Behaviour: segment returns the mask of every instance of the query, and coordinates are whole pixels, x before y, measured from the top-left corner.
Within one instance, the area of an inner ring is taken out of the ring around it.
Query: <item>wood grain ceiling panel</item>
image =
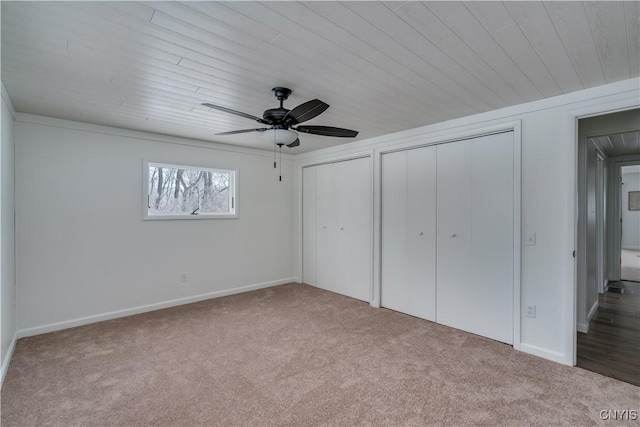
[[[629,1],[624,3],[626,23],[628,49],[630,66],[630,75],[635,76],[639,74],[640,62],[640,1]]]
[[[524,75],[526,80],[531,84],[544,96],[553,96],[561,93],[560,88],[541,60],[528,42],[524,35],[502,3],[498,2],[466,2],[466,6],[505,53],[516,65],[520,73]]]
[[[624,2],[583,2],[589,21],[591,31],[607,82],[617,81],[631,77],[630,71],[629,50],[627,39],[625,8]]]
[[[289,86],[294,92],[284,106],[289,108],[318,97],[332,106],[309,124],[331,125],[359,130],[358,140],[638,76],[639,2],[425,2],[2,2],[2,80],[18,111],[81,121],[271,150],[258,133],[219,137],[214,133],[253,126],[250,121],[199,105],[206,101],[256,115],[278,105],[270,90],[274,86]],[[289,152],[298,153],[340,144],[347,140],[302,134],[302,146]],[[632,133],[603,141],[612,149],[637,150],[638,135]]]
[[[445,88],[432,81],[432,76],[420,74],[412,69],[405,61],[415,64],[415,58],[405,52],[392,52],[393,48],[399,46],[390,41],[382,39],[387,44],[381,45],[367,43],[367,36],[378,37],[374,28],[358,17],[351,15],[356,21],[344,20],[341,11],[349,11],[336,3],[331,3],[337,13],[332,13],[337,22],[322,16],[300,3],[291,4],[284,2],[269,2],[266,7],[289,19],[290,21],[303,23],[306,28],[310,28],[312,34],[298,33],[296,39],[304,34],[310,36],[313,44],[325,47],[323,54],[327,55],[340,54],[343,61],[347,64],[352,63],[358,73],[365,73],[376,77],[379,81],[378,87],[393,87],[388,100],[391,105],[402,107],[407,106],[402,100],[414,102],[418,105],[427,105],[435,109],[442,109],[449,115],[457,106],[469,113],[477,111],[465,103],[459,105],[453,100],[450,92]],[[421,96],[422,90],[429,91],[429,98]],[[429,64],[422,64],[425,70],[438,72],[429,68]],[[349,27],[349,31],[342,28],[340,24]]]
[[[317,76],[313,73],[321,68],[319,63],[315,69],[306,65],[309,61],[300,61],[300,58],[290,53],[290,49],[280,49],[272,44],[268,46],[262,46],[269,53],[271,58],[281,58],[285,55],[289,56],[287,64],[293,63],[292,69],[300,68],[300,73],[314,75],[314,79],[318,78],[324,81],[324,85],[328,87],[334,86],[330,91],[337,99],[340,94],[349,89],[353,90],[353,85],[357,85],[356,81],[345,83],[343,78],[336,82],[327,81],[326,73]],[[188,28],[189,23],[185,21],[179,22],[174,19],[172,24],[169,20],[172,18],[168,17],[164,20],[155,22],[173,30],[180,34],[187,34],[191,37],[195,38],[206,39],[207,35],[205,29]],[[202,61],[193,61],[185,57],[179,65],[186,68],[210,75],[215,77],[214,70],[208,69],[207,64]],[[263,105],[270,106],[276,101],[268,91],[263,91]],[[269,59],[265,53],[261,51],[251,51],[248,55],[261,56],[262,63],[268,64]],[[258,70],[262,73],[272,74],[278,70],[263,70],[257,65],[252,67],[253,70]],[[161,11],[154,15],[153,22],[163,15]],[[255,97],[247,96],[246,99],[255,104]],[[191,19],[188,15],[180,15],[185,19]],[[241,86],[245,87],[249,85],[246,82]],[[303,64],[302,70],[298,64]],[[376,107],[372,110],[375,114]],[[234,51],[238,54],[238,48]],[[253,90],[258,91],[254,86]],[[372,87],[367,90],[375,89]],[[291,101],[296,100],[293,97]]]
[[[538,56],[543,62],[564,93],[580,90],[583,86],[575,69],[568,56],[564,46],[542,2],[507,2],[504,3],[512,17],[527,39]]]
[[[544,73],[548,71],[540,61],[540,67],[530,59],[537,57],[526,51],[531,48],[520,31],[508,32],[508,29],[517,29],[514,23],[505,27],[499,25],[488,30],[482,25],[473,13],[462,4],[449,5],[444,2],[433,2],[426,6],[435,14],[453,31],[457,34],[480,56],[495,67],[504,70],[514,76],[519,76],[520,80],[528,80],[534,84],[539,92],[546,96],[557,95],[561,91],[550,88],[551,84],[557,86],[549,74],[548,80]],[[484,11],[485,16],[500,12],[503,7],[500,3],[492,3]],[[474,12],[481,16],[478,7]],[[484,25],[488,25],[487,20]]]
[[[295,50],[302,53],[307,51],[297,46],[290,49],[282,49],[275,45],[263,45],[259,46],[261,50],[249,52],[251,56],[258,56],[262,55],[261,59],[262,63],[267,64],[272,61],[281,66],[283,56],[289,57],[286,61],[286,66],[292,69],[299,68],[299,63],[307,68],[300,71],[303,74],[313,75],[315,79],[319,79],[324,81],[323,87],[331,88],[330,92],[334,93],[337,100],[342,92],[346,91],[354,91],[354,87],[360,83],[354,77],[358,76],[351,73],[338,80],[327,81],[327,73],[322,73],[322,66],[327,67],[321,63],[313,64],[311,68],[307,66],[312,58],[304,60],[298,56],[290,52]],[[207,71],[198,64],[185,59],[180,64],[180,65],[206,73]],[[269,100],[265,100],[264,105],[271,105],[274,101],[269,92],[265,91],[264,94],[269,96]],[[405,109],[407,115],[416,111],[407,111],[405,105],[400,105],[399,110]],[[183,33],[188,30],[184,28],[175,28],[177,33]],[[326,56],[320,55],[312,55],[316,57],[326,62]],[[378,107],[373,105],[372,112],[375,114]],[[376,90],[375,86],[370,86],[367,91]],[[182,18],[189,19],[188,15],[182,14]],[[253,50],[256,43],[252,41],[251,45]],[[279,42],[285,41],[285,38],[280,38]],[[238,55],[238,48],[233,51]],[[331,73],[336,74],[335,67]],[[350,78],[355,80],[351,82],[347,81]],[[369,80],[365,80],[366,83],[370,84]],[[260,69],[260,67],[254,67],[254,69]],[[249,101],[253,97],[247,97]],[[296,101],[293,97],[291,101]],[[267,73],[271,73],[270,69]],[[342,101],[339,105],[343,105]]]
[[[423,38],[429,40],[441,50],[447,54],[461,66],[467,68],[470,73],[480,80],[496,94],[501,94],[511,102],[522,102],[540,98],[541,94],[522,73],[514,75],[504,72],[500,73],[498,69],[478,55],[466,44],[437,17],[421,4],[417,2],[409,2],[393,11],[415,31],[421,34]]]
[[[555,2],[551,1],[544,4],[564,47],[582,83],[586,87],[601,85],[606,83],[603,69],[600,65],[597,51],[591,35],[588,19],[583,5],[579,2]]]
[[[406,20],[397,15],[401,8],[394,13],[381,4],[374,3],[375,6],[364,3],[354,2],[348,4],[348,7],[389,36],[406,47],[423,60],[435,65],[443,72],[455,79],[464,83],[464,88],[477,96],[481,97],[496,107],[524,102],[524,98],[482,62],[462,43],[455,36],[449,37],[440,37],[437,31],[430,33],[431,37],[426,37],[410,25],[406,25]],[[432,28],[431,24],[421,28]],[[442,30],[446,32],[445,28],[441,25]]]
[[[390,72],[374,62],[353,54],[341,45],[337,45],[316,33],[317,27],[312,32],[297,22],[283,16],[261,4],[255,5],[244,2],[234,2],[227,5],[256,19],[264,18],[266,22],[272,22],[284,32],[271,43],[294,53],[300,56],[290,64],[305,61],[306,55],[312,55],[311,61],[319,61],[317,69],[306,75],[307,83],[299,88],[315,84],[317,78],[336,77],[329,85],[321,85],[326,92],[344,80],[350,85],[348,91],[340,93],[354,93],[354,100],[368,99],[369,103],[367,109],[382,105],[387,112],[390,105],[397,114],[393,116],[399,120],[418,116],[439,121],[451,114],[452,105],[447,101],[419,95],[415,86],[411,86],[393,76]],[[349,77],[345,79],[342,73],[346,73]],[[358,92],[363,85],[364,92]],[[420,107],[416,109],[417,102]]]
[[[461,82],[461,87],[475,98],[484,99],[485,104],[490,104],[494,109],[508,104],[523,102],[523,98],[502,82],[498,91],[494,91],[481,79],[475,73],[471,72],[454,59],[455,50],[439,47],[428,38],[424,37],[401,18],[380,3],[365,3],[353,2],[346,5],[354,13],[375,27],[380,36],[392,40],[399,45],[409,54],[423,62],[428,63],[431,68],[437,69],[454,80]],[[487,106],[479,105],[480,109]]]

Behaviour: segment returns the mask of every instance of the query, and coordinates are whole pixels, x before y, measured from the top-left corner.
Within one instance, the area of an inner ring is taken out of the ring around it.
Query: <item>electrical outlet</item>
[[[536,233],[534,232],[527,234],[526,243],[526,245],[529,246],[535,246],[536,244]]]
[[[185,273],[184,271],[181,275],[181,283],[187,283],[188,279],[186,271]]]
[[[534,305],[527,305],[525,308],[525,315],[526,317],[535,318],[536,316],[536,306]]]

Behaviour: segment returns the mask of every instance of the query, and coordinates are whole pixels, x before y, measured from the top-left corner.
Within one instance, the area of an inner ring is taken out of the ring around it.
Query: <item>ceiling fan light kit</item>
[[[298,139],[298,134],[290,130],[284,129],[268,129],[263,132],[263,136],[266,142],[270,143],[274,143],[277,145],[281,144],[284,145],[288,145],[292,143]]]

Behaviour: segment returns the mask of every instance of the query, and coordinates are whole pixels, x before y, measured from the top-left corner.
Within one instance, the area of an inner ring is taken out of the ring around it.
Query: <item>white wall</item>
[[[622,236],[621,247],[625,249],[640,250],[640,211],[629,211],[628,206],[629,197],[628,195],[630,191],[640,191],[640,173],[624,173],[633,167],[622,167],[622,227]]]
[[[294,165],[296,176],[295,255],[299,256],[301,237],[300,184],[301,166],[356,156],[367,153],[377,159],[374,174],[374,217],[378,218],[374,226],[374,246],[379,248],[379,214],[380,198],[379,162],[380,152],[394,148],[415,146],[449,140],[520,121],[522,131],[522,159],[521,188],[522,202],[521,305],[536,304],[536,318],[525,317],[522,310],[520,335],[514,345],[524,351],[570,365],[574,363],[575,339],[575,260],[572,255],[576,247],[576,213],[575,209],[577,149],[576,117],[584,115],[637,106],[640,94],[638,78],[552,98],[432,125],[359,142],[342,147],[334,147],[297,156]],[[374,295],[379,295],[379,281],[375,283],[375,277],[379,275],[379,253],[373,252],[374,261],[378,260],[374,270]],[[536,232],[537,246],[526,246],[526,235]],[[296,275],[300,275],[301,263],[299,258],[295,262]],[[374,298],[373,305],[380,304]]]
[[[0,270],[1,274],[0,313],[0,362],[1,366],[0,379],[1,383],[9,363],[14,343],[16,328],[16,297],[14,227],[14,131],[13,106],[2,85],[1,127],[0,172],[1,187],[0,210]]]
[[[270,152],[195,141],[27,115],[18,113],[15,127],[16,155],[17,260],[18,288],[17,325],[20,337],[198,299],[250,289],[245,287],[270,285],[292,281],[292,161],[285,158],[283,165],[283,182],[279,182]],[[143,157],[150,161],[239,169],[239,219],[217,219],[142,221]],[[180,283],[181,272],[187,272],[189,284]]]

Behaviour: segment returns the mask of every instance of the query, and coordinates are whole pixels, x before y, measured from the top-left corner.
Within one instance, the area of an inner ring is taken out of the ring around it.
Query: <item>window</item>
[[[223,218],[237,218],[237,212],[235,192],[236,182],[236,170],[229,170],[145,162],[146,167],[145,186],[144,219]]]

